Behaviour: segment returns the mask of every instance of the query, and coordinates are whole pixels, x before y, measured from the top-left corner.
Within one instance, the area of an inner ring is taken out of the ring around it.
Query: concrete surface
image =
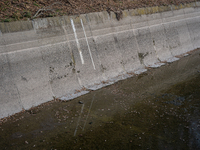
[[[51,18],[36,19],[31,21],[23,21],[7,23],[0,23],[0,97],[0,118],[6,117],[22,110],[30,108],[53,99],[55,97],[64,100],[68,100],[81,95],[100,88],[139,73],[146,71],[146,67],[158,67],[165,64],[165,62],[172,62],[178,60],[176,56],[181,55],[200,47],[200,2],[191,3],[191,4],[176,6],[167,6],[143,8],[123,11],[121,19],[117,21],[115,13],[100,12],[87,14],[83,14],[79,16],[66,16]]]

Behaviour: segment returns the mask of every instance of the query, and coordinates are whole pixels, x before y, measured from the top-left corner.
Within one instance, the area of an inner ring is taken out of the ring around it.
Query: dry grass
[[[7,22],[19,20],[26,20],[31,18],[40,17],[49,17],[67,15],[77,15],[91,12],[108,11],[118,11],[126,9],[130,9],[143,7],[152,6],[170,5],[172,4],[177,5],[182,3],[183,4],[184,4],[197,1],[199,0],[1,0],[0,3],[0,21],[3,22]],[[37,16],[35,14],[38,12]]]

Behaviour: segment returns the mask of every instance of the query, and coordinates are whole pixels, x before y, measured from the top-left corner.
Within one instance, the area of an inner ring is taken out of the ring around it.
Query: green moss
[[[35,2],[34,5],[38,7],[40,6]]]
[[[24,13],[24,17],[31,18],[32,15],[31,14],[29,11],[25,11]]]
[[[10,22],[12,20],[8,19],[4,19],[3,22]]]
[[[137,9],[137,11],[139,15],[143,15],[146,14],[146,9],[144,8],[141,8]]]

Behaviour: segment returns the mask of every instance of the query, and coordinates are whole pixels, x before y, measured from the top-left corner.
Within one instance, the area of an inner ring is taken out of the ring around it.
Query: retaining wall
[[[117,81],[145,71],[147,67],[158,67],[168,62],[172,62],[178,60],[176,56],[181,55],[200,47],[200,2],[186,4],[188,5],[153,7],[136,9],[123,11],[121,15],[111,12],[112,13],[102,12],[85,14],[78,16],[65,16],[61,17],[37,19],[30,21],[22,21],[7,23],[0,23],[0,118],[2,118],[32,107],[51,100],[55,97],[63,100],[67,100],[87,93],[91,90],[94,90],[113,83]]]

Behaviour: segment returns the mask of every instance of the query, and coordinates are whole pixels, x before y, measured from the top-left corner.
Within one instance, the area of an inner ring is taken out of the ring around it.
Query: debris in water
[[[80,104],[83,104],[83,102],[81,101],[77,102]]]

